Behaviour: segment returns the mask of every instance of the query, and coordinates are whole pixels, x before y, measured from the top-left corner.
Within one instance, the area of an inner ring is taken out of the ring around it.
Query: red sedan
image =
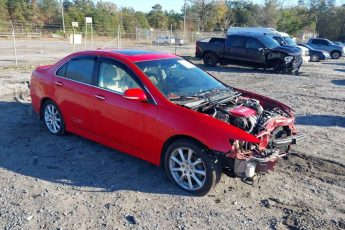
[[[276,160],[287,155],[291,144],[295,144],[306,136],[297,133],[292,109],[285,105],[272,99],[226,85],[187,61],[175,55],[150,51],[126,50],[99,50],[79,52],[72,54],[53,65],[37,67],[33,72],[30,87],[33,107],[52,134],[63,135],[66,131],[79,135],[140,158],[156,165],[163,165],[170,180],[182,189],[197,195],[206,195],[219,180],[223,171],[236,175],[245,180],[253,177],[256,172],[268,170],[272,168]]]

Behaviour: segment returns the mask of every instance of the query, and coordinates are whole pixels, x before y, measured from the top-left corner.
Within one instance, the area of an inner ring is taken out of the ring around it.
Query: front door
[[[246,60],[250,62],[257,63],[261,63],[261,64],[265,62],[265,56],[263,48],[263,45],[255,38],[247,38],[246,43]]]
[[[133,88],[143,88],[142,84],[132,72],[123,64],[112,59],[101,58],[99,61],[99,67],[97,85],[92,91],[93,98],[92,102],[93,112],[92,118],[93,122],[93,130],[96,135],[113,142],[123,151],[130,153],[137,153],[138,158],[143,154],[147,154],[155,143],[155,128],[157,112],[157,107],[153,102],[149,101],[145,102],[133,101],[124,98],[123,94],[126,89]]]

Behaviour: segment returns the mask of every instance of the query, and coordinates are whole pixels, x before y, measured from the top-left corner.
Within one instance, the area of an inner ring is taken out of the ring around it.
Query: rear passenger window
[[[56,72],[56,75],[61,77],[65,77],[66,75],[66,71],[67,63],[64,64],[64,65],[59,68]]]
[[[320,44],[319,40],[312,40],[312,42],[310,43],[315,44]]]
[[[229,41],[228,45],[232,47],[244,48],[245,47],[246,39],[244,37],[236,36],[230,36],[228,40],[229,40]]]
[[[73,59],[68,62],[67,65],[65,77],[72,80],[88,84],[92,84],[92,80],[93,72],[95,64],[95,60],[93,58],[89,58],[87,59]]]

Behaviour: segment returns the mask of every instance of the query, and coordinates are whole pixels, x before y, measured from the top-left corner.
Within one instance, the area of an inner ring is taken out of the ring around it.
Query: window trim
[[[80,55],[82,56],[77,56],[69,58],[55,70],[54,75],[56,77],[62,78],[68,80],[79,83],[86,85],[90,85],[93,86],[93,84],[97,67],[97,56],[95,55]],[[77,81],[73,79],[67,78],[66,75],[68,64],[71,60],[77,60],[80,59],[94,59],[95,63],[92,72],[91,80],[91,84],[90,84],[83,82]],[[67,65],[65,73],[65,76],[61,76],[57,75],[58,70],[64,66],[66,63]]]
[[[98,86],[99,75],[100,65],[102,61],[104,61],[110,63],[120,64],[120,68],[124,67],[123,70],[127,72],[130,76],[148,96],[148,102],[152,104],[157,105],[157,101],[154,98],[151,93],[146,86],[134,72],[124,63],[123,62],[110,57],[98,56],[97,61],[96,69],[95,74],[94,87],[104,90],[109,91],[107,92],[112,92],[118,95],[124,95],[124,93],[119,92],[104,88]]]
[[[226,47],[233,48],[245,49],[246,43],[248,41],[246,41],[248,37],[247,36],[239,35],[230,35],[230,39],[226,39],[229,41],[230,41],[229,43],[228,41],[228,46]],[[231,37],[241,39],[245,39],[244,44],[243,42],[244,46],[243,47],[235,46],[231,45],[231,41]]]
[[[106,57],[98,55],[80,55],[82,56],[77,56],[68,58],[65,62],[58,66],[54,72],[54,77],[60,78],[88,86],[107,91],[108,92],[123,96],[124,94],[125,93],[118,92],[104,88],[98,86],[97,84],[99,75],[98,77],[100,63],[100,59],[106,59],[112,61],[117,62],[124,66],[130,73],[133,78],[149,97],[148,103],[152,104],[157,106],[158,104],[156,100],[148,89],[145,84],[141,82],[140,78],[129,68],[126,65],[126,64],[121,61],[114,59],[115,58]],[[93,73],[91,84],[89,84],[64,77],[60,76],[56,74],[59,69],[65,64],[69,62],[71,60],[76,58],[80,58],[81,57],[91,57],[95,58],[96,63],[94,68]]]
[[[264,46],[260,41],[258,41],[260,40],[254,37],[246,37],[245,48],[247,49],[254,50],[258,50],[265,47]],[[252,39],[260,45],[262,47],[256,48],[248,48],[247,46],[247,42],[251,39]]]

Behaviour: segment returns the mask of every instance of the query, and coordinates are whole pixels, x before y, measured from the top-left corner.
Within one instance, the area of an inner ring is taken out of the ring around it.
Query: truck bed
[[[224,51],[225,39],[223,38],[217,38],[213,37],[211,38],[205,39],[197,41],[196,44],[196,54],[195,54],[197,58],[203,58],[203,57],[207,50],[207,52],[213,52],[218,56],[222,56]]]

